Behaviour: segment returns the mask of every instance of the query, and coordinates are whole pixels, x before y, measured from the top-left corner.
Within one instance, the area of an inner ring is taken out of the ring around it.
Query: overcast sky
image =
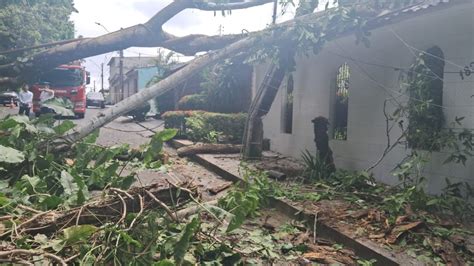
[[[79,12],[72,15],[76,30],[76,36],[93,37],[134,25],[144,23],[158,11],[171,2],[173,0],[74,0],[75,7]],[[164,26],[165,30],[175,35],[180,36],[191,34],[201,34],[214,35],[219,34],[219,28],[222,27],[223,34],[239,33],[243,30],[253,31],[264,29],[271,21],[273,6],[272,4],[265,5],[244,10],[236,10],[232,12],[232,15],[223,17],[219,12],[215,17],[213,12],[207,12],[190,9],[182,12],[169,21]],[[119,56],[116,52],[86,59],[86,67],[91,73],[92,78],[91,87],[95,79],[97,89],[100,89],[100,64],[104,62],[104,87],[108,88],[108,71],[107,62],[113,56]],[[132,47],[124,51],[125,56],[153,56],[157,54],[157,48],[142,48]],[[293,16],[293,11],[289,10],[285,15],[280,17],[279,21]],[[96,24],[100,23],[103,27]]]

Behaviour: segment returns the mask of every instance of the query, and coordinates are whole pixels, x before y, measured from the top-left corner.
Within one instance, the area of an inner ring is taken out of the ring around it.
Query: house
[[[319,116],[327,117],[330,122],[329,134],[332,138],[330,142],[336,166],[343,169],[362,170],[369,168],[379,159],[387,146],[386,119],[384,115],[384,100],[395,98],[400,101],[408,101],[409,96],[403,88],[403,79],[420,52],[427,51],[445,64],[441,70],[445,77],[439,78],[442,89],[442,108],[445,121],[443,127],[447,127],[458,117],[464,117],[462,128],[474,129],[474,13],[474,0],[431,0],[417,5],[380,15],[377,19],[377,25],[372,28],[369,47],[356,43],[354,34],[344,33],[327,43],[318,55],[296,57],[296,70],[287,75],[281,86],[269,112],[263,119],[264,137],[270,140],[270,149],[285,155],[300,158],[302,151],[307,150],[314,153],[316,149],[314,139],[312,119]],[[446,151],[433,152],[428,164],[424,169],[424,175],[428,178],[427,191],[437,194],[445,185],[445,178],[449,177],[453,182],[467,182],[474,185],[474,159],[468,159],[464,165],[452,163],[443,164],[448,155]],[[376,180],[393,185],[400,183],[391,173],[411,149],[405,145],[397,145],[373,170]],[[262,82],[268,66],[263,64],[254,67],[253,90],[254,94]],[[401,134],[401,129],[396,125],[389,134],[392,142]],[[386,111],[391,114],[395,109],[395,105],[388,105]]]
[[[109,69],[109,78],[110,98],[112,105],[124,99],[122,88],[122,82],[124,81],[126,73],[136,67],[152,66],[156,65],[157,57],[142,57],[122,57],[122,73],[120,67],[120,57],[112,57],[108,63]],[[125,90],[125,83],[123,83],[124,88]]]
[[[147,87],[148,83],[156,76],[162,76],[166,70],[161,67],[157,66],[150,66],[148,67],[140,67],[134,68],[129,71],[125,73],[124,86],[124,90],[122,95],[123,99],[127,98],[136,93],[140,90]],[[149,101],[151,109],[151,113],[155,114],[158,113],[155,104],[153,100]]]
[[[147,84],[154,76],[159,75],[163,75],[164,69],[157,66],[150,66],[148,67],[140,67],[134,68],[129,71],[125,74],[124,85],[123,98],[126,98],[136,93],[141,89],[145,88]]]

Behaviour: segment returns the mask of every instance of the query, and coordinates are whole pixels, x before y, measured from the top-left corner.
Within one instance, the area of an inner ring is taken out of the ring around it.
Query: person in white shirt
[[[31,107],[32,107],[33,98],[33,94],[30,90],[29,92],[29,87],[26,83],[22,88],[19,94],[19,101],[20,105],[19,110],[19,115],[23,115],[29,116]]]
[[[50,85],[45,85],[44,88],[40,88],[39,91],[41,92],[40,95],[40,110],[41,114],[50,113],[54,113],[54,110],[51,109],[43,105],[47,102],[47,101],[54,98],[54,90],[50,89],[49,86]]]

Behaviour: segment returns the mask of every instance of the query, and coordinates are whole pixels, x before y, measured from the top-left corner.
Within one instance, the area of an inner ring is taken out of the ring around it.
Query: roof
[[[472,3],[472,0],[456,0],[458,1],[450,0],[422,0],[417,2],[418,3],[406,6],[396,10],[388,10],[382,11],[378,16],[377,14],[376,20],[381,21],[388,21],[395,20],[398,18],[406,19],[407,18],[419,15],[421,11],[424,13],[433,12],[444,8],[453,6],[458,4],[467,3]]]
[[[371,30],[392,24],[398,23],[413,18],[458,6],[469,4],[474,4],[474,0],[411,0],[416,2],[416,3],[397,9],[389,9],[381,11],[378,15],[373,16],[373,18],[367,21],[366,28],[367,30]],[[310,23],[316,19],[328,15],[328,10],[305,15],[299,18],[302,23]],[[327,37],[331,39],[339,38],[354,32],[355,27],[340,32],[336,32]],[[393,0],[397,2],[402,0]]]

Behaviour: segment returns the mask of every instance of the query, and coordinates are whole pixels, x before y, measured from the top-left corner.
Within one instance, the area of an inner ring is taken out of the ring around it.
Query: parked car
[[[86,107],[93,106],[99,107],[101,108],[105,108],[105,99],[102,93],[98,92],[89,92],[86,96]]]
[[[0,103],[4,105],[5,106],[8,104],[10,104],[12,100],[16,107],[17,105],[18,107],[18,95],[16,92],[12,91],[7,91],[0,93]]]

